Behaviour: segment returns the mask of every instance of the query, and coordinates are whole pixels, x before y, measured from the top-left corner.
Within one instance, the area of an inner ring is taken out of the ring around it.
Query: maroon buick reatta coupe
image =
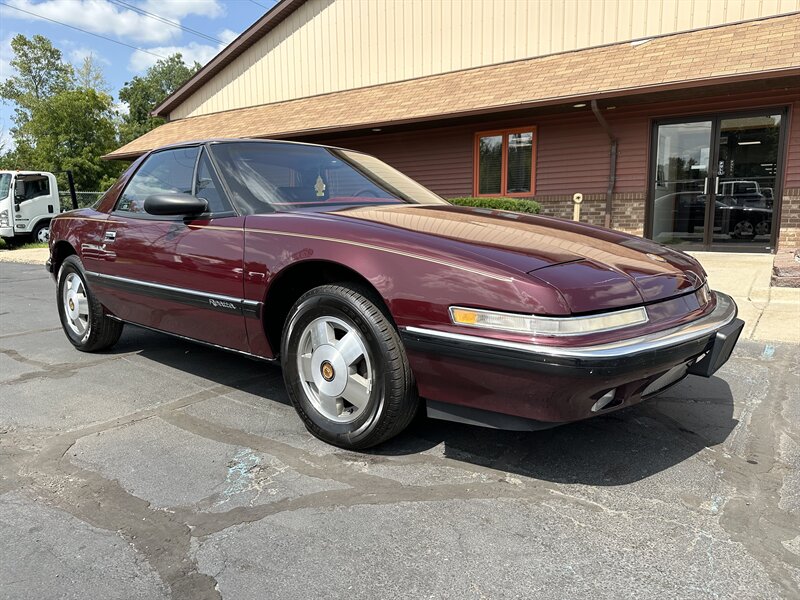
[[[709,377],[729,358],[743,325],[732,298],[709,290],[704,271],[693,258],[649,241],[610,230],[547,217],[454,206],[374,157],[345,149],[277,141],[223,140],[182,144],[156,150],[138,159],[94,207],[64,213],[52,220],[48,269],[57,281],[57,305],[63,328],[71,344],[87,353],[109,348],[118,340],[126,322],[281,364],[292,403],[312,434],[337,446],[362,450],[402,432],[422,405],[430,416],[498,428],[531,430],[600,415],[644,400],[691,374]]]

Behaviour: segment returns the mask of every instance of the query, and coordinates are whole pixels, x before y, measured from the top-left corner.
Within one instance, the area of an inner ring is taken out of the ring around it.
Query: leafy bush
[[[522,199],[502,197],[458,197],[447,199],[450,203],[461,206],[466,206],[526,213],[537,214],[540,212],[540,204],[534,201]]]

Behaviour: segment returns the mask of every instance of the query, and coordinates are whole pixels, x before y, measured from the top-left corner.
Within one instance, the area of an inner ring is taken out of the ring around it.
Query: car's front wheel
[[[366,290],[335,285],[327,285],[311,289],[294,304],[284,327],[281,352],[284,377],[291,401],[309,431],[324,441],[347,449],[364,449],[378,444],[400,433],[413,420],[418,404],[416,390],[408,360],[394,325]]]
[[[47,222],[39,222],[34,229],[31,234],[31,238],[34,243],[48,243],[50,234],[50,225],[49,221]]]
[[[123,324],[107,316],[102,306],[92,293],[87,283],[81,261],[74,255],[66,258],[59,269],[57,291],[57,300],[60,319],[63,329],[69,340],[77,349],[87,352],[95,352],[109,348],[117,342],[123,330]]]

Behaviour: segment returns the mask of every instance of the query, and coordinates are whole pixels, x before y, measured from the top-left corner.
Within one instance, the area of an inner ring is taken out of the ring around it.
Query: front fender
[[[569,314],[569,309],[560,294],[552,287],[529,276],[466,261],[462,257],[437,249],[414,246],[401,239],[375,239],[358,230],[314,231],[307,227],[309,221],[304,221],[305,231],[299,231],[288,218],[276,217],[275,224],[286,225],[281,228],[245,225],[245,298],[264,302],[271,286],[285,270],[304,262],[318,261],[347,268],[365,279],[378,291],[398,326],[445,327],[450,325],[448,309],[455,304],[516,312],[558,315]],[[271,307],[264,306],[265,314]]]

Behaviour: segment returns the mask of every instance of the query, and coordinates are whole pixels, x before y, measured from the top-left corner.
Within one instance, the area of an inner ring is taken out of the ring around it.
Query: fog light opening
[[[591,409],[592,412],[596,412],[619,405],[621,403],[621,399],[617,400],[616,395],[617,389],[615,388],[608,391],[595,402]]]

